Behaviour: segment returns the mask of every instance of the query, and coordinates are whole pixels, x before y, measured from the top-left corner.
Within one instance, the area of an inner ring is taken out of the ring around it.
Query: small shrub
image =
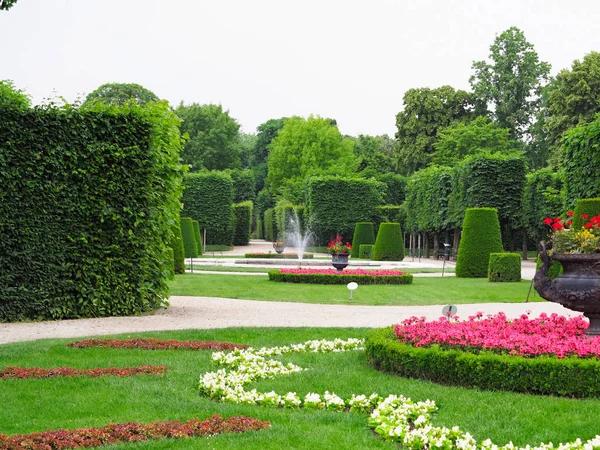
[[[202,241],[199,223],[197,220],[192,220],[192,222],[194,230],[194,236],[196,241],[198,252],[198,256],[202,255],[203,254]]]
[[[378,232],[376,241],[372,251],[372,259],[380,261],[402,261],[404,258],[404,246],[403,237],[399,223],[389,222],[381,224]]]
[[[358,258],[360,251],[360,244],[375,244],[375,239],[373,223],[369,222],[357,222],[355,226],[353,239],[352,244],[353,247],[351,253],[351,258]]]
[[[571,228],[574,230],[579,230],[589,221],[584,218],[582,218],[581,214],[587,214],[589,218],[591,218],[600,214],[600,198],[587,198],[585,199],[581,199],[577,201],[572,219],[572,224]]]
[[[319,274],[315,269],[312,273],[286,273],[281,270],[268,271],[269,280],[279,282],[301,283],[314,284],[346,284],[350,282],[355,282],[360,285],[381,284],[412,284],[414,275],[403,273],[396,275],[372,275],[363,270],[347,270],[341,273],[341,274],[333,269],[327,271],[321,270]]]
[[[374,245],[375,244],[362,244],[360,245],[359,254],[359,258],[364,259],[371,259],[372,257],[372,252]]]
[[[180,223],[181,227],[181,231],[183,239],[184,249],[184,254],[185,258],[193,258],[198,256],[198,247],[196,241],[193,224],[192,218],[181,218]]]
[[[247,253],[243,256],[246,258],[265,259],[298,259],[298,255],[295,253],[284,253],[280,254],[274,253]],[[314,257],[313,253],[303,253],[303,259],[313,259]]]
[[[489,258],[488,279],[491,282],[519,282],[521,279],[521,258],[519,254],[513,253],[491,253]]]
[[[482,278],[487,277],[490,253],[498,253],[503,251],[500,228],[497,211],[495,208],[467,208],[465,215],[462,236],[459,246],[455,273],[457,277],[472,278]]]

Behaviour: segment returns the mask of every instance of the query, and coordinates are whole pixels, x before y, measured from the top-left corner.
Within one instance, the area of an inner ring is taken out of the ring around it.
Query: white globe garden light
[[[353,291],[358,288],[358,284],[355,282],[352,282],[348,283],[347,287],[350,291],[350,295],[349,299],[352,300],[353,298]]]

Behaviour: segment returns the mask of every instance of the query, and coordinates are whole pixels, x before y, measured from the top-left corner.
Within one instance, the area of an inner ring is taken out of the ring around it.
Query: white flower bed
[[[244,385],[260,379],[273,378],[279,375],[286,375],[306,370],[291,363],[285,365],[279,361],[266,358],[291,353],[306,353],[342,352],[352,350],[361,350],[365,340],[353,339],[344,340],[336,339],[334,341],[316,340],[290,346],[255,349],[237,349],[231,352],[215,352],[212,356],[213,361],[231,370],[220,369],[215,372],[207,372],[201,377],[199,387],[202,394],[224,402],[241,403],[290,408],[303,408],[324,409],[338,411],[353,410],[367,413],[371,411],[368,424],[384,439],[401,444],[404,448],[418,450],[426,449],[505,450],[544,450],[548,449],[567,450],[573,449],[584,450],[600,449],[600,435],[584,443],[580,440],[555,446],[551,443],[537,446],[516,447],[511,443],[500,447],[488,439],[478,444],[470,434],[455,426],[450,429],[443,427],[434,427],[431,423],[431,417],[437,408],[434,401],[416,402],[402,396],[391,395],[384,399],[375,393],[368,396],[361,394],[352,396],[346,400],[331,392],[325,391],[323,395],[316,393],[309,393],[303,398],[292,392],[281,395],[274,392],[262,393],[255,390],[245,391]]]

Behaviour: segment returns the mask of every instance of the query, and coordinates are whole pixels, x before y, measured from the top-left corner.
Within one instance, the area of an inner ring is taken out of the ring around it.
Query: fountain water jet
[[[288,226],[286,230],[286,243],[291,247],[295,248],[299,261],[302,261],[305,250],[313,237],[313,233],[308,230],[307,226],[303,231],[296,211],[293,211],[292,215],[288,216]]]

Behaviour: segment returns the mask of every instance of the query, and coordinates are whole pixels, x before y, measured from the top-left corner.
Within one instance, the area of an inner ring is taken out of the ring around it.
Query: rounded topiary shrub
[[[380,224],[379,230],[377,236],[372,252],[372,260],[402,261],[404,257],[404,246],[403,237],[399,223],[393,222],[385,222]]]
[[[352,243],[353,248],[351,252],[351,257],[356,258],[360,257],[360,248],[361,244],[374,244],[375,242],[374,228],[373,223],[369,222],[357,222],[355,226],[354,235]]]
[[[521,280],[521,258],[519,254],[513,253],[491,253],[489,258],[488,275],[488,280],[491,282],[517,282]]]
[[[462,237],[459,246],[455,271],[456,277],[473,278],[482,278],[487,277],[489,260],[491,253],[499,253],[503,251],[499,221],[496,208],[468,208],[465,213],[462,231]]]
[[[181,218],[180,225],[183,239],[184,249],[184,254],[185,258],[193,258],[198,256],[198,247],[196,241],[193,224],[192,218]]]
[[[374,246],[374,244],[362,244],[360,245],[359,254],[359,258],[364,259],[371,259],[372,255],[372,250]]]
[[[581,199],[577,201],[576,205],[572,219],[572,227],[574,230],[578,230],[584,226],[588,221],[588,219],[583,218],[581,214],[586,214],[590,218],[600,214],[600,198],[587,198],[585,199]]]
[[[197,220],[193,220],[194,236],[196,241],[198,254],[197,256],[199,256],[203,254],[202,241],[200,230],[199,223]]]

